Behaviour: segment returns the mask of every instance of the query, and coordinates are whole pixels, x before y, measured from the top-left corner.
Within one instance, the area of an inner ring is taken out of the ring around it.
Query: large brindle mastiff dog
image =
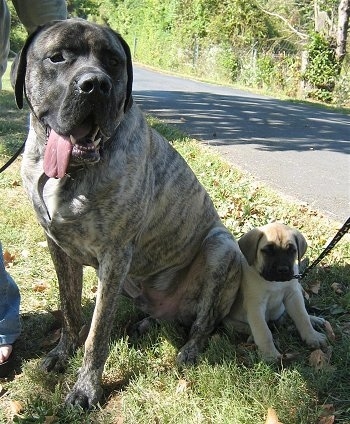
[[[22,170],[24,184],[40,222],[46,232],[50,251],[57,273],[64,323],[60,343],[48,354],[42,364],[46,370],[62,370],[77,348],[82,321],[81,301],[83,265],[95,267],[98,277],[97,298],[90,329],[85,345],[84,359],[78,378],[66,401],[87,408],[97,403],[101,394],[101,377],[108,352],[108,343],[116,309],[117,294],[121,288],[134,299],[137,305],[152,317],[177,321],[189,327],[189,338],[178,354],[179,363],[190,363],[195,361],[215,327],[229,311],[239,286],[242,264],[245,260],[231,234],[222,224],[209,196],[184,160],[166,140],[148,126],[142,113],[132,99],[132,66],[129,48],[121,36],[109,29],[78,19],[49,23],[28,40],[12,70],[12,77],[18,107],[22,106],[24,93],[31,109],[31,126],[25,148]]]

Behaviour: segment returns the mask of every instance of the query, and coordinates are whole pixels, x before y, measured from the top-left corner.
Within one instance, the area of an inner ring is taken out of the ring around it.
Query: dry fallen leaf
[[[186,392],[189,387],[190,383],[187,381],[183,379],[180,379],[176,388],[176,393],[182,393]]]
[[[37,281],[32,287],[34,292],[42,292],[49,288],[49,285],[43,281]]]
[[[346,322],[344,323],[343,323],[341,328],[343,329],[341,331],[343,334],[350,335],[350,322]]]
[[[45,419],[44,424],[51,424],[55,422],[57,418],[57,416],[53,416],[55,415],[51,416],[45,416]]]
[[[330,415],[330,416],[321,417],[318,422],[317,424],[333,424],[335,420],[335,416],[334,415]]]
[[[334,413],[335,409],[333,404],[324,404],[320,407],[322,408],[322,412],[321,415],[323,416],[330,415]]]
[[[13,255],[7,250],[6,249],[3,253],[3,258],[5,265],[5,267],[8,267],[13,266],[13,263],[16,257],[13,253]]]
[[[320,281],[316,280],[317,281],[311,282],[308,285],[308,291],[314,294],[318,294],[320,289],[321,284]]]
[[[335,341],[335,334],[331,325],[328,321],[325,321],[324,326],[326,333],[327,336],[329,340],[334,341]]]
[[[265,423],[266,424],[282,424],[279,420],[277,414],[273,408],[268,408],[267,417]]]
[[[334,282],[334,283],[331,284],[331,286],[332,288],[335,293],[340,295],[344,294],[344,290],[342,284]]]
[[[310,366],[311,366],[317,370],[320,370],[325,368],[330,365],[329,364],[331,352],[332,351],[328,351],[327,353],[323,352],[321,349],[317,349],[312,352],[311,353],[309,357],[309,362]]]
[[[43,242],[38,242],[37,245],[44,248],[48,247],[47,241],[41,241]]]
[[[10,409],[12,414],[17,415],[15,414],[19,414],[23,411],[24,407],[22,403],[18,401],[10,401]]]
[[[335,419],[335,414],[334,416],[335,409],[333,404],[325,404],[323,405],[322,406],[322,411],[318,421],[317,424],[333,424]]]

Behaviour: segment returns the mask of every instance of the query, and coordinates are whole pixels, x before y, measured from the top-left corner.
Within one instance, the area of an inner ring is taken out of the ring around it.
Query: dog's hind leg
[[[195,363],[199,355],[204,349],[208,341],[209,336],[228,313],[235,299],[241,279],[242,267],[242,255],[237,244],[229,232],[224,228],[216,228],[211,230],[204,241],[200,252],[189,272],[188,279],[194,278],[198,279],[199,287],[199,292],[195,303],[196,311],[196,317],[191,327],[188,341],[180,350],[177,360],[179,365]]]
[[[52,350],[48,354],[42,362],[42,368],[48,371],[54,370],[61,372],[65,369],[69,357],[75,352],[79,345],[79,335],[82,325],[82,311],[81,304],[83,271],[83,266],[72,260],[50,237],[47,237],[48,245],[57,275],[58,280],[63,320],[63,326],[60,340],[57,346]]]

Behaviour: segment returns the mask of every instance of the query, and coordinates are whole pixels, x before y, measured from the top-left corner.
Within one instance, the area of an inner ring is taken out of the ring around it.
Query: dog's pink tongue
[[[62,178],[66,173],[68,166],[73,146],[71,142],[69,137],[62,136],[57,134],[54,130],[51,130],[46,147],[44,157],[44,171],[47,176],[51,178]]]

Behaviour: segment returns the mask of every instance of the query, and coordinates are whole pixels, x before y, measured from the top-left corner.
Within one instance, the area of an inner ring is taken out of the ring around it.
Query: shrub
[[[308,63],[303,78],[310,86],[309,96],[320,100],[328,102],[332,100],[332,93],[334,89],[336,81],[339,75],[340,68],[335,56],[335,50],[331,39],[326,39],[321,33],[315,33],[311,35],[307,51],[308,51]]]

